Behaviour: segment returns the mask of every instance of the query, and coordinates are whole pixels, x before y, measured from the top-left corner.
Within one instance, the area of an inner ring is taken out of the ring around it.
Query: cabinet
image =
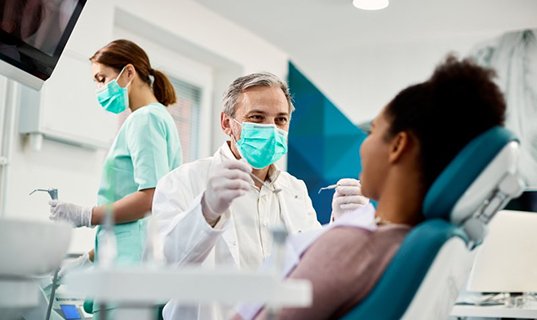
[[[65,50],[52,77],[45,83],[40,91],[36,91],[30,88],[22,86],[20,92],[20,115],[19,132],[24,134],[41,135],[45,138],[88,148],[109,148],[117,129],[117,119],[115,115],[106,112],[98,104],[95,94],[95,88],[91,76],[91,66],[88,58],[69,50]]]

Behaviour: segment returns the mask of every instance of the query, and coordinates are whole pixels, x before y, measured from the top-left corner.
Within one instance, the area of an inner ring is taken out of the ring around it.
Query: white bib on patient
[[[333,228],[343,226],[361,228],[373,231],[377,229],[375,221],[375,210],[371,203],[355,210],[346,213],[334,222],[323,226],[323,228],[293,235],[288,238],[286,249],[285,263],[281,279],[285,278],[296,266],[299,262],[302,255],[322,234]],[[264,305],[262,304],[250,304],[246,305],[241,305],[236,309],[237,313],[241,315],[243,319],[253,319],[255,316]],[[272,260],[268,259],[259,270],[266,270],[271,267]]]

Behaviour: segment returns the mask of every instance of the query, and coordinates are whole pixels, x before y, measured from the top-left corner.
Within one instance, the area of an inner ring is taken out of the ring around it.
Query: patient
[[[300,260],[286,277],[310,280],[313,286],[313,305],[309,308],[286,308],[279,314],[278,319],[334,319],[345,314],[365,297],[377,282],[409,230],[424,219],[421,213],[425,194],[438,175],[467,143],[481,133],[495,126],[503,125],[505,114],[505,102],[499,89],[492,80],[493,71],[484,69],[468,60],[459,60],[450,55],[435,71],[427,81],[408,87],[395,96],[373,121],[371,132],[360,148],[363,171],[360,176],[363,195],[377,200],[376,219],[367,226],[367,219],[359,223],[351,223],[356,215],[351,215],[350,222],[331,227],[300,251]],[[268,316],[264,308],[240,308],[236,319],[254,317],[262,320]],[[372,207],[364,207],[361,214],[365,216]]]

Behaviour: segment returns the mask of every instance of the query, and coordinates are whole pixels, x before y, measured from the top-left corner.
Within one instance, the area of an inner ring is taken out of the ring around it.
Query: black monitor
[[[0,0],[0,73],[38,90],[51,75],[69,38],[87,0]]]
[[[530,191],[524,191],[520,197],[513,199],[509,202],[505,208],[507,210],[515,210],[522,211],[537,212],[537,190],[532,190]]]

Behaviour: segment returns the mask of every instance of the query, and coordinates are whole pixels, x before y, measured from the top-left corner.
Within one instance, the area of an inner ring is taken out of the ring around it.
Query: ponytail
[[[177,100],[176,94],[173,86],[167,76],[158,70],[150,69],[150,74],[154,76],[153,87],[153,92],[158,101],[163,105],[168,106],[175,103]]]
[[[153,87],[153,92],[157,100],[163,105],[168,106],[175,103],[177,99],[175,91],[169,79],[162,72],[152,69],[150,65],[149,59],[145,51],[135,43],[131,41],[123,39],[119,39],[111,42],[104,47],[98,50],[90,59],[90,61],[100,63],[115,69],[119,72],[128,64],[132,64],[141,80],[151,87],[151,81],[150,76],[154,76]]]

